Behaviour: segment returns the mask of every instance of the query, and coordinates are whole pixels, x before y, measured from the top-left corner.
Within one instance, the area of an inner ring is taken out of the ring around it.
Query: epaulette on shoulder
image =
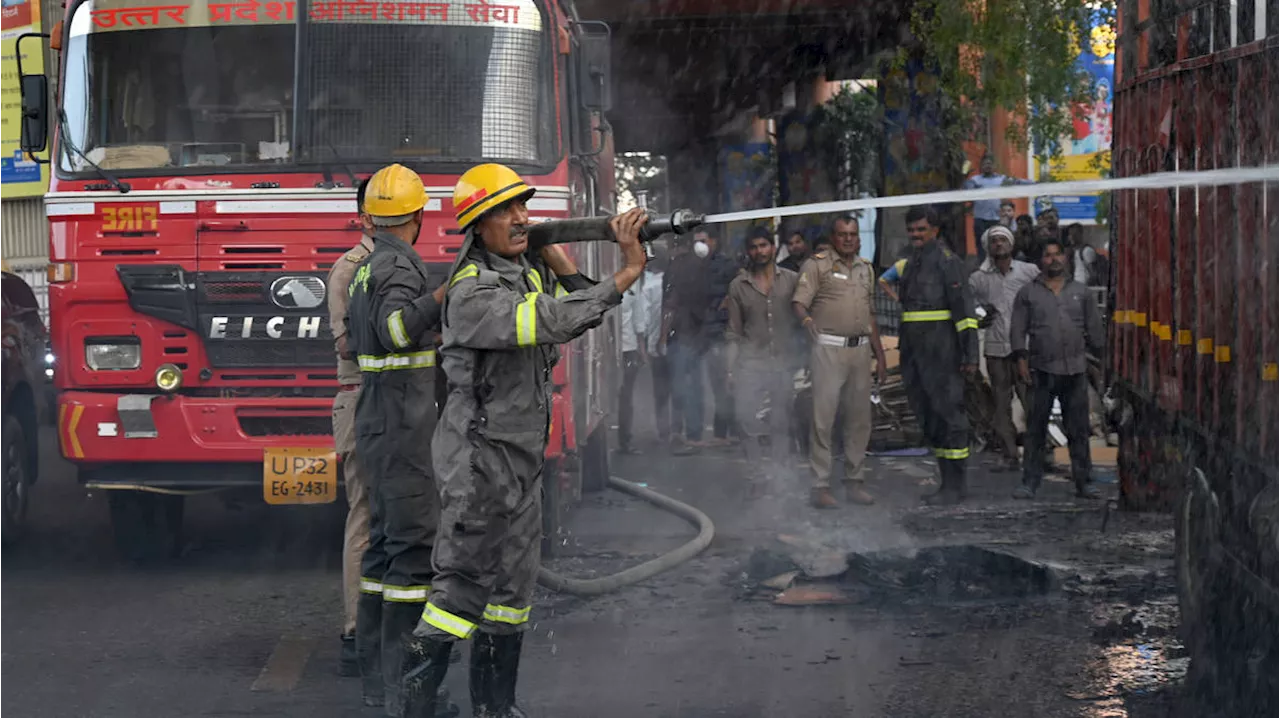
[[[824,250],[823,252],[819,252],[813,255],[815,259],[826,259],[828,255]]]
[[[477,283],[482,286],[498,286],[500,283],[500,275],[496,270],[487,269],[480,269],[477,276]]]
[[[349,262],[358,264],[364,260],[370,253],[362,247],[357,247],[350,250],[343,255],[343,258]]]

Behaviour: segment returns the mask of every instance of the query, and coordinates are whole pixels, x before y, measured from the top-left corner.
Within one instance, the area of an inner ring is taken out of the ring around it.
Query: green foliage
[[[814,135],[814,148],[824,160],[824,167],[837,191],[837,198],[856,198],[860,192],[874,190],[879,171],[879,156],[883,141],[883,131],[881,110],[874,93],[856,90],[845,85],[831,100],[815,109],[811,125]]]
[[[920,46],[900,48],[896,61],[900,66],[914,53],[923,53],[925,60],[939,70],[941,89],[960,128],[967,128],[968,139],[986,143],[987,139],[976,131],[984,126],[978,119],[999,107],[1011,112],[1022,121],[1012,123],[1006,138],[1022,148],[1029,142],[1042,161],[1061,156],[1058,138],[1070,132],[1073,104],[1087,102],[1093,95],[1092,79],[1075,64],[1082,48],[1090,48],[1092,26],[1101,18],[1114,30],[1114,0],[917,0],[913,7],[911,25]]]

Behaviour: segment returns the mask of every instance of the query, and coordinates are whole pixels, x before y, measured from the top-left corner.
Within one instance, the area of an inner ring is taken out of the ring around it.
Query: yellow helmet
[[[535,189],[529,186],[512,170],[504,165],[490,163],[476,166],[470,169],[461,176],[454,189],[454,206],[458,225],[464,231],[487,211],[507,202],[516,199],[524,200],[534,195]]]
[[[377,171],[369,180],[366,189],[363,211],[373,217],[399,217],[412,214],[422,209],[429,199],[421,179],[417,173],[399,164],[392,164]]]

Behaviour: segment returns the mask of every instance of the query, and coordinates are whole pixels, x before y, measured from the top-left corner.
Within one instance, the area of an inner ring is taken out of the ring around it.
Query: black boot
[[[382,667],[382,618],[383,600],[381,594],[362,593],[358,600],[355,646],[361,681],[363,701],[366,706],[382,706],[384,702],[384,685]]]
[[[961,503],[965,497],[965,488],[966,480],[962,461],[938,458],[937,460],[941,477],[941,485],[937,492],[923,497],[924,503],[931,506],[955,505]]]
[[[470,671],[470,690],[474,718],[525,718],[526,714],[515,705],[515,691],[523,634],[496,635],[478,632],[473,640]]]
[[[358,677],[360,673],[357,657],[355,636],[354,632],[349,634],[342,634],[340,647],[338,671],[341,677]]]
[[[435,718],[439,713],[438,706],[448,709],[447,702],[439,700],[439,693],[450,663],[450,656],[455,641],[409,634],[403,641],[404,656],[402,661],[403,677],[401,684],[402,718]]]
[[[424,604],[388,601],[383,604],[382,625],[382,659],[385,696],[385,715],[398,718],[403,714],[401,682],[405,645],[421,618]]]

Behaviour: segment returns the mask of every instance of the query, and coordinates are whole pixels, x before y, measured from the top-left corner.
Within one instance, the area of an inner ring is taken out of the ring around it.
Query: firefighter
[[[962,502],[966,493],[966,460],[969,455],[969,424],[964,402],[965,375],[977,372],[978,360],[977,320],[963,260],[937,241],[938,220],[933,208],[913,207],[906,213],[906,227],[912,248],[902,273],[899,291],[903,310],[900,338],[903,377],[909,401],[920,422],[925,438],[933,446],[941,477],[941,489],[924,499],[929,504],[952,504]]]
[[[525,715],[514,705],[517,670],[539,565],[543,459],[550,427],[553,367],[559,356],[556,345],[572,340],[600,322],[645,269],[645,253],[637,237],[647,217],[640,209],[613,218],[610,223],[626,263],[610,280],[595,284],[580,279],[571,285],[563,274],[556,289],[542,270],[542,259],[555,271],[547,255],[528,251],[526,202],[535,192],[509,168],[491,163],[473,167],[460,178],[453,196],[459,226],[467,234],[453,270],[444,309],[442,359],[450,390],[432,446],[441,490],[441,527],[434,558],[437,571],[428,602],[405,658],[406,715],[413,718],[431,717],[438,686],[444,681],[453,642],[472,638],[470,688],[474,716],[511,718]]]
[[[427,195],[419,175],[395,163],[378,171],[368,181],[363,209],[373,226],[374,249],[356,270],[348,288],[347,343],[361,371],[362,385],[355,416],[356,449],[365,469],[370,491],[370,542],[362,563],[356,632],[364,702],[374,706],[383,704],[387,715],[398,716],[403,711],[399,682],[403,638],[414,629],[425,603],[432,577],[431,555],[439,510],[429,442],[436,423],[434,376],[436,364],[435,336],[439,329],[444,283],[432,293],[427,270],[413,246],[421,231]]]
[[[360,594],[360,568],[369,537],[369,506],[366,476],[355,449],[354,417],[361,384],[361,371],[347,345],[346,321],[348,298],[347,287],[357,268],[373,250],[372,225],[363,208],[367,184],[367,179],[359,184],[357,192],[357,209],[362,227],[361,241],[332,266],[327,281],[327,303],[337,356],[337,375],[340,387],[333,404],[332,423],[335,448],[341,460],[344,482],[349,506],[344,533],[342,573],[344,618],[340,657],[340,674],[344,676],[360,676],[355,644],[356,609]]]

